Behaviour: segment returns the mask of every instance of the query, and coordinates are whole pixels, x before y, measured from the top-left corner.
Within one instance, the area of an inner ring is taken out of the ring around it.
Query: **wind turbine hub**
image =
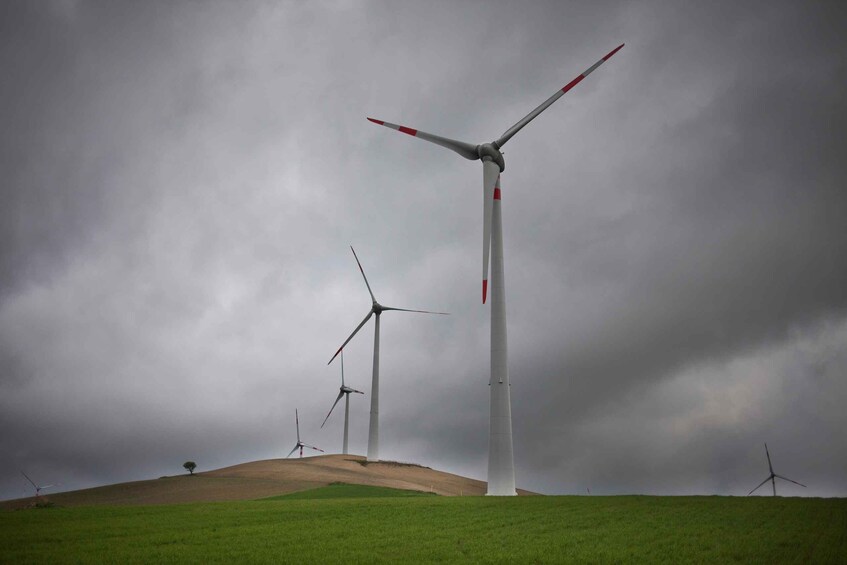
[[[495,162],[499,167],[502,173],[505,169],[505,161],[501,152],[495,142],[487,143],[477,146],[477,151],[480,159],[483,161],[489,160]]]
[[[372,309],[373,312],[378,315],[383,311],[384,307],[374,300],[373,302]]]

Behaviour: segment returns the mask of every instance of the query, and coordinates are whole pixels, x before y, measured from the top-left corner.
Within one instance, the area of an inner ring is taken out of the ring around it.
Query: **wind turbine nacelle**
[[[505,170],[505,162],[502,154],[494,143],[487,143],[477,146],[477,150],[480,160],[485,161],[490,159],[498,165],[501,173]]]

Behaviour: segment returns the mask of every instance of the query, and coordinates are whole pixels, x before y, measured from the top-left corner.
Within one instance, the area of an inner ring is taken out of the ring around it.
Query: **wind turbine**
[[[51,484],[39,486],[29,477],[21,470],[21,474],[26,478],[28,482],[32,484],[36,491],[36,497],[40,496],[40,490],[48,488],[56,485]]]
[[[317,451],[324,452],[322,449],[303,443],[300,438],[299,429],[299,416],[295,408],[295,412],[297,435],[297,442],[293,449],[289,453],[286,457],[287,458],[299,448],[299,457],[302,458],[303,456],[303,448],[306,447]]]
[[[807,486],[788,478],[774,473],[766,443],[765,442],[766,453],[769,469],[769,476],[756,487],[748,493],[748,497],[750,495],[767,482],[772,481],[773,496],[776,496],[775,482],[775,478],[779,478],[793,483],[805,488]]]
[[[449,149],[470,160],[481,160],[483,167],[483,236],[482,303],[486,302],[489,278],[489,255],[491,255],[491,338],[490,423],[488,479],[488,495],[516,495],[515,486],[508,368],[507,363],[507,336],[506,329],[503,246],[500,174],[505,170],[505,163],[501,148],[513,136],[559,98],[570,90],[624,46],[621,44],[558,91],[527,115],[507,130],[495,141],[476,145],[443,137],[368,117],[369,121],[410,135]]]
[[[368,321],[375,314],[375,329],[373,363],[373,371],[371,393],[371,401],[367,461],[379,461],[379,424],[378,420],[379,404],[379,352],[380,330],[380,315],[386,311],[396,311],[431,314],[447,315],[447,313],[389,307],[379,304],[375,298],[357,255],[351,246],[355,258],[365,282],[369,293],[372,299],[372,305],[371,309],[362,321],[344,342],[328,363],[329,364],[340,354],[345,346]]]
[[[352,393],[365,394],[361,391],[359,391],[346,386],[344,380],[343,355],[343,350],[341,353],[341,372],[342,384],[338,396],[335,401],[321,426],[322,429],[335,407],[342,396],[345,396],[345,414],[343,440],[343,454],[348,454],[348,439],[349,417],[349,395]]]

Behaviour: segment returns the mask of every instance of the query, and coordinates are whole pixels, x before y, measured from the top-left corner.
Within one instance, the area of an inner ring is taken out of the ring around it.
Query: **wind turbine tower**
[[[341,374],[342,384],[339,390],[339,393],[335,401],[322,424],[321,428],[323,428],[335,407],[342,396],[345,396],[345,414],[343,438],[343,454],[348,455],[348,440],[349,418],[349,397],[351,393],[365,394],[363,392],[351,388],[345,385],[344,376],[343,350],[340,355],[341,359]]]
[[[368,321],[371,317],[375,315],[375,325],[372,382],[371,393],[371,405],[369,425],[369,433],[367,457],[367,461],[379,461],[379,354],[380,332],[380,317],[383,312],[392,311],[447,315],[447,313],[405,309],[385,306],[381,305],[375,298],[362,267],[354,250],[351,245],[351,248],[372,300],[372,307],[366,316],[345,341],[329,361],[328,365],[339,355],[347,344]]]
[[[515,488],[507,346],[502,220],[502,188],[500,184],[500,175],[505,169],[505,162],[501,149],[507,141],[560,97],[570,90],[623,47],[623,43],[613,50],[554,94],[544,102],[502,134],[497,140],[477,145],[443,137],[407,127],[368,117],[372,122],[447,148],[470,160],[481,160],[483,167],[483,235],[482,302],[486,302],[489,279],[489,254],[491,257],[491,322],[490,421],[488,483],[487,495],[516,495]]]

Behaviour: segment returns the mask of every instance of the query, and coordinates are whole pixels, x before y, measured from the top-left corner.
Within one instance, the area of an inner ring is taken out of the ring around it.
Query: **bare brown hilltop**
[[[352,455],[324,455],[299,459],[272,459],[241,464],[206,472],[124,483],[40,496],[40,500],[62,506],[115,505],[143,505],[248,500],[284,494],[321,487],[337,482],[431,492],[446,496],[477,496],[486,494],[486,482],[476,480],[414,464],[383,461],[367,462],[364,457]],[[34,505],[37,498],[29,498],[0,502],[6,510]],[[534,493],[518,489],[519,495],[529,495]]]

